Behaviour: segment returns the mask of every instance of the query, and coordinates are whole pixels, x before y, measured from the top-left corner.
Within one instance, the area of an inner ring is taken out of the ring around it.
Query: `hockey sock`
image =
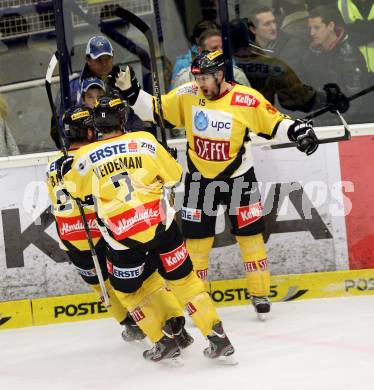
[[[128,311],[120,301],[116,295],[114,290],[110,283],[109,279],[108,278],[105,282],[105,286],[110,300],[111,307],[108,308],[110,315],[114,318],[120,323],[126,318]],[[91,286],[96,293],[100,296],[101,296],[101,291],[100,284],[92,284]]]
[[[198,278],[193,271],[189,275],[179,280],[167,281],[167,284],[183,306],[185,306],[190,316],[203,335],[206,336],[211,332],[214,325],[221,321],[209,295],[205,290],[203,282]]]
[[[251,296],[268,296],[270,293],[270,273],[268,269],[266,250],[262,234],[258,234],[251,236],[236,236],[236,239],[239,245],[241,252],[246,275],[248,289]]]
[[[132,293],[124,293],[117,290],[116,293],[120,300],[128,309],[133,319],[146,335],[153,342],[157,342],[163,337],[162,328],[167,320],[173,317],[183,316],[183,311],[179,303],[171,291],[166,288],[164,281],[156,271],[150,276],[136,292]]]
[[[207,280],[208,272],[209,257],[209,253],[213,245],[214,237],[209,237],[201,239],[186,239],[186,246],[194,267],[194,269],[198,277],[203,280]]]

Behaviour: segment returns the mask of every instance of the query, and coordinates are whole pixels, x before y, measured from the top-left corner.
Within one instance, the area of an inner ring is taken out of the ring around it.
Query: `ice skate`
[[[235,350],[223,329],[222,322],[218,322],[213,328],[211,334],[207,336],[209,342],[209,346],[204,351],[204,356],[211,359],[218,359],[221,363],[229,365],[233,365],[237,364],[237,362],[232,355],[234,354]]]
[[[174,337],[171,325],[171,320],[168,320],[164,326],[162,330],[164,336],[160,340],[156,342],[152,348],[143,352],[144,359],[155,362],[166,361],[169,365],[174,366],[180,366],[181,362],[179,358],[180,354],[180,350],[175,338]]]
[[[253,305],[258,317],[261,321],[265,321],[266,319],[266,314],[270,312],[271,304],[267,296],[264,297],[252,296],[251,299]]]
[[[184,326],[185,326],[185,318],[181,316],[182,317],[177,317],[170,319],[172,328],[173,334],[178,345],[181,349],[184,349],[191,345],[194,341],[193,337],[187,332]]]
[[[138,341],[142,340],[146,337],[142,330],[141,330],[131,316],[128,314],[124,321],[120,324],[124,326],[124,330],[122,332],[122,338],[127,342]]]

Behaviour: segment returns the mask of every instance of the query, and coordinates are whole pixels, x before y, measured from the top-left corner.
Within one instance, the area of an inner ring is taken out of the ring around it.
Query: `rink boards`
[[[374,269],[374,184],[372,178],[372,168],[374,161],[372,150],[373,125],[352,126],[354,138],[350,141],[325,145],[309,158],[295,149],[272,151],[261,150],[265,143],[255,143],[253,148],[256,170],[264,207],[266,230],[264,235],[268,253],[268,261],[272,275],[276,278],[280,275],[309,274],[349,270]],[[0,158],[0,301],[33,300],[47,297],[86,293],[90,291],[58,245],[55,228],[45,185],[45,166],[55,153]],[[216,237],[210,257],[209,278],[215,282],[244,278],[244,272],[240,253],[226,219],[220,215],[216,228]],[[242,300],[235,296],[241,291],[229,291],[211,290],[218,305]],[[340,135],[342,128],[318,128],[318,135],[322,138]],[[178,159],[185,165],[185,146],[183,140],[173,141],[179,151]],[[294,291],[282,291],[276,282],[272,294],[275,299],[283,299]],[[176,191],[176,206],[179,220],[184,186],[179,186]],[[71,317],[85,317],[85,313]]]
[[[110,317],[103,303],[99,302],[95,293],[81,294],[6,302],[0,303],[0,330],[5,329],[86,320]],[[271,292],[270,297],[273,302],[298,300],[305,299],[355,296],[366,295],[374,295],[374,269],[347,271],[295,275],[273,276],[271,280]],[[234,279],[236,280],[214,281],[207,284],[208,290],[217,307],[241,305],[250,303],[245,279]]]

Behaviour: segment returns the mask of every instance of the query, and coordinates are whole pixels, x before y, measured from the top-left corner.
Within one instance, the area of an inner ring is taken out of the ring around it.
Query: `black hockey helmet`
[[[64,113],[62,119],[64,135],[69,141],[84,140],[88,138],[88,129],[94,129],[93,118],[93,114],[92,109],[84,105],[78,105],[70,108]]]
[[[100,97],[97,101],[93,110],[93,112],[95,127],[100,131],[104,133],[119,129],[122,130],[127,120],[129,108],[127,102],[122,99],[119,95],[113,95],[107,96]]]
[[[221,50],[217,50],[212,52],[204,51],[197,56],[192,63],[191,68],[191,72],[193,75],[206,74],[213,74],[219,70],[224,70],[225,66],[225,59],[223,54]]]

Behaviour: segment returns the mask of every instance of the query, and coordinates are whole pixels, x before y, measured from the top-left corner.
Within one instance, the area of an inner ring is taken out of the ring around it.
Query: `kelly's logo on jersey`
[[[245,206],[238,207],[237,210],[237,217],[238,227],[241,228],[245,226],[249,225],[259,220],[262,216],[262,212],[263,208],[262,207],[261,202],[257,202],[257,203]]]
[[[166,253],[160,254],[160,257],[165,268],[166,272],[170,272],[174,270],[183,264],[186,259],[188,255],[187,249],[186,248],[184,242],[181,245],[172,251]]]
[[[258,108],[256,107],[261,103],[253,95],[236,92],[235,92],[232,97],[230,104],[232,105],[243,106],[254,108]]]

